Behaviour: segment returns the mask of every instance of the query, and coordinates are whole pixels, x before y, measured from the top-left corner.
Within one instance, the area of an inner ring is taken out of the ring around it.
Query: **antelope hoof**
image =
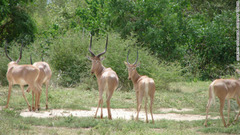
[[[48,105],[46,105],[46,111],[48,109]]]
[[[204,123],[204,126],[207,127],[207,123]]]
[[[32,111],[35,111],[35,107],[32,107]]]
[[[40,111],[41,107],[40,109],[40,105],[39,104],[37,110]]]
[[[28,106],[29,111],[31,112],[31,106]]]
[[[8,107],[8,105],[6,105],[5,108],[6,110]]]

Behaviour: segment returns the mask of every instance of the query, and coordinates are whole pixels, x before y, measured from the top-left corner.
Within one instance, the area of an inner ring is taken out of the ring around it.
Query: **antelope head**
[[[7,65],[9,66],[18,64],[21,59],[22,55],[22,49],[23,45],[22,43],[20,51],[20,55],[18,59],[15,61],[8,55],[7,51],[7,47],[5,44],[5,53],[7,57],[10,61],[11,62]]]
[[[128,61],[128,58],[130,51],[129,49],[127,56],[127,62],[124,62],[128,69],[128,79],[131,80],[131,79],[134,75],[134,73],[135,75],[137,71],[136,70],[137,67],[139,67],[140,63],[137,63],[138,59],[138,50],[137,52],[137,56],[136,61],[132,64],[131,65]]]
[[[92,72],[92,74],[97,72],[102,66],[101,61],[105,58],[99,58],[104,54],[105,54],[107,50],[108,41],[108,37],[107,35],[106,42],[105,51],[97,55],[96,55],[91,51],[92,41],[92,34],[91,36],[89,50],[90,54],[91,52],[91,57],[88,59],[92,61],[91,74]]]

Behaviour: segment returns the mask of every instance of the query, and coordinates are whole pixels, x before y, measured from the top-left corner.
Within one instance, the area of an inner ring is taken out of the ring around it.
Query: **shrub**
[[[87,83],[91,86],[96,88],[96,84],[88,81],[96,81],[91,79],[90,71],[91,63],[86,56],[90,55],[88,51],[89,43],[90,36],[84,35],[80,32],[66,34],[65,36],[60,37],[53,42],[51,46],[51,52],[50,61],[55,71],[60,73],[59,76],[59,84],[66,86],[74,86],[80,83]],[[126,60],[127,55],[127,51],[130,49],[132,52],[129,57],[129,61],[131,62],[135,61],[136,57],[136,47],[134,46],[135,40],[131,37],[127,40],[122,40],[119,35],[112,33],[109,37],[109,42],[106,55],[104,53],[105,60],[101,61],[106,68],[111,67],[118,75],[120,82],[119,87],[126,89],[132,88],[132,82],[127,79],[128,73],[124,63]],[[177,80],[181,71],[181,67],[176,64],[166,64],[166,62],[158,62],[157,58],[148,54],[148,50],[143,48],[144,49],[139,49],[139,62],[141,62],[141,66],[138,70],[140,75],[147,75],[155,79],[158,90],[159,89],[168,89],[168,84],[173,81]],[[106,36],[99,35],[98,37],[93,36],[93,43],[92,50],[96,55],[104,50],[106,40]]]
[[[53,72],[52,83],[56,85],[59,85],[67,87],[74,87],[83,84],[87,84],[86,89],[90,89],[92,88],[97,89],[96,78],[94,81],[90,73],[91,63],[86,57],[91,54],[88,52],[89,42],[89,35],[85,35],[81,32],[74,32],[72,31],[62,36],[59,36],[53,39],[49,40],[44,40],[40,38],[34,42],[31,46],[25,47],[23,50],[23,57],[19,64],[30,64],[30,54],[32,54],[33,62],[41,61],[42,52],[44,55],[44,61],[48,62]],[[109,36],[109,42],[107,50],[107,53],[102,56],[106,58],[102,62],[106,68],[111,67],[118,75],[120,82],[119,87],[125,89],[123,90],[128,90],[132,89],[132,82],[128,78],[128,74],[127,69],[124,63],[127,57],[127,52],[130,48],[131,52],[129,58],[129,62],[132,63],[135,61],[137,48],[138,47],[134,46],[135,40],[134,38],[130,37],[126,40],[122,40],[118,34],[111,33]],[[165,61],[159,62],[156,57],[149,54],[148,49],[144,48],[139,48],[139,57],[138,62],[141,63],[139,68],[137,69],[140,75],[147,75],[155,80],[156,85],[158,90],[163,89],[168,89],[169,84],[170,82],[178,80],[181,70],[180,66],[177,64],[167,64]],[[106,36],[99,35],[93,37],[93,42],[92,51],[96,54],[101,53],[105,49]],[[1,61],[0,72],[1,81],[2,85],[7,85],[6,77],[7,65],[8,61],[7,58],[2,58],[5,60]],[[19,54],[19,45],[15,45],[17,46],[13,46],[9,49],[10,55],[14,60],[18,58]],[[5,57],[3,54],[1,57]]]

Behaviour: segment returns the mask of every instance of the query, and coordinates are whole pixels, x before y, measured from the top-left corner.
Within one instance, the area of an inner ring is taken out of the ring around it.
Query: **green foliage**
[[[219,77],[220,72],[230,64],[233,64],[235,60],[235,48],[233,45],[235,42],[235,14],[234,10],[235,2],[231,1],[215,1],[205,0],[200,2],[195,0],[189,1],[176,1],[163,0],[159,1],[153,0],[143,1],[139,0],[135,1],[123,0],[93,0],[89,2],[87,0],[87,7],[79,7],[76,11],[76,15],[80,17],[81,22],[80,26],[96,33],[100,31],[108,31],[110,28],[120,34],[122,38],[126,39],[129,35],[133,35],[137,38],[136,45],[143,47],[147,47],[152,54],[156,54],[159,60],[174,61],[178,61],[185,69],[184,74],[189,74],[188,71],[195,77],[205,80]]]
[[[96,81],[91,79],[90,72],[91,65],[91,61],[87,60],[87,55],[89,55],[88,49],[89,45],[89,37],[81,33],[72,33],[72,32],[56,40],[52,40],[52,44],[49,52],[53,52],[50,56],[50,62],[59,79],[58,83],[64,86],[75,86],[80,83],[87,83],[90,85],[93,85],[87,81]],[[134,41],[130,40],[122,41],[117,34],[110,34],[109,37],[109,43],[107,53],[102,57],[106,57],[104,61],[101,61],[106,68],[110,67],[117,73],[120,80],[120,87],[128,88],[132,87],[132,82],[127,79],[128,73],[125,66],[124,61],[126,62],[127,50],[132,50],[132,52],[130,60],[135,60],[135,57],[132,57],[132,53],[136,57],[136,49],[128,44],[134,44]],[[180,75],[181,70],[179,64],[167,64],[164,62],[159,63],[154,57],[148,54],[146,50],[141,49],[139,52],[139,60],[142,64],[139,70],[140,75],[147,75],[153,78],[156,82],[158,90],[163,89],[168,89],[169,83],[178,79]],[[103,52],[105,45],[105,36],[93,37],[93,52],[98,53]]]
[[[0,84],[1,86],[5,86],[9,83],[7,83],[6,75],[7,69],[7,65],[9,62],[9,61],[4,54],[3,50],[1,50],[0,57],[1,61],[0,62]]]
[[[188,23],[188,30],[191,35],[189,38],[191,42],[187,46],[187,54],[183,62],[186,68],[194,74],[200,73],[199,77],[203,79],[214,78],[218,78],[226,67],[234,63],[235,59],[235,47],[232,45],[235,44],[235,32],[234,34],[235,21],[234,23],[235,18],[233,13],[229,11],[222,11],[222,14],[215,15],[215,16],[211,22],[205,20],[209,19],[200,14],[193,15],[191,20]]]
[[[26,6],[30,1],[22,0],[13,1],[11,0],[1,0],[0,3],[1,3],[0,8],[1,13],[0,18],[0,45],[2,46],[3,41],[5,40],[9,42],[16,40],[16,41],[23,40],[28,43],[33,42],[34,38],[35,38],[36,28],[35,22],[33,21],[31,17],[27,11]]]
[[[86,0],[84,1],[88,4],[88,8],[82,7],[77,8],[75,12],[76,16],[79,16],[80,18],[80,26],[92,32],[92,34],[96,33],[97,35],[101,30],[101,32],[105,32],[103,31],[107,29],[106,28],[105,20],[107,13],[106,8],[106,4],[104,0],[92,0],[90,1]]]
[[[83,82],[89,73],[88,70],[89,68],[86,56],[87,55],[87,51],[86,51],[88,43],[85,42],[89,40],[88,39],[82,40],[80,35],[76,34],[71,36],[73,37],[66,36],[65,38],[65,36],[60,39],[56,40],[53,41],[53,45],[51,47],[51,52],[54,52],[51,54],[51,58],[50,62],[55,70],[57,72],[59,76],[60,82],[63,86],[71,86]]]

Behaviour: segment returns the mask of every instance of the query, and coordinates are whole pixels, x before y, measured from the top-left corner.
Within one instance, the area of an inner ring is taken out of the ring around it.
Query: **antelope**
[[[21,60],[22,54],[22,50],[23,44],[21,47],[20,51],[20,55],[17,61],[13,61],[13,59],[9,56],[8,55],[7,51],[7,47],[5,44],[5,53],[8,59],[11,61],[8,65],[8,70],[6,75],[9,85],[9,89],[8,93],[7,104],[4,108],[8,108],[10,98],[11,94],[12,85],[16,84],[20,85],[23,97],[27,103],[29,111],[31,111],[31,107],[28,101],[25,96],[24,91],[24,85],[27,85],[32,89],[36,96],[35,99],[35,109],[34,107],[34,100],[32,103],[32,110],[38,109],[38,100],[41,89],[40,85],[37,83],[37,79],[39,75],[40,71],[37,67],[30,65],[18,65],[19,61]]]
[[[104,59],[99,57],[106,53],[107,49],[108,41],[108,35],[106,41],[105,51],[97,55],[96,55],[91,51],[92,41],[92,34],[91,36],[89,50],[91,57],[88,59],[92,61],[91,74],[95,74],[97,80],[99,92],[99,97],[97,109],[94,117],[96,118],[99,107],[101,104],[101,120],[103,117],[103,109],[102,111],[103,99],[102,95],[104,91],[105,90],[106,90],[107,106],[108,114],[108,118],[111,119],[112,119],[112,117],[110,107],[110,100],[112,96],[114,91],[118,86],[119,79],[115,71],[114,71],[110,68],[106,68],[102,65],[101,61]]]
[[[220,113],[222,120],[223,123],[225,127],[229,126],[229,122],[230,106],[230,99],[235,98],[237,102],[239,107],[240,107],[240,102],[239,98],[240,94],[240,80],[230,79],[216,79],[210,84],[209,89],[209,98],[208,103],[206,109],[206,119],[204,124],[207,128],[207,125],[208,113],[212,103],[215,103],[215,96],[217,96],[219,98],[220,102]],[[224,119],[223,112],[224,104],[225,100],[227,100],[228,106],[228,113],[227,126]],[[240,114],[240,111],[236,116],[234,122],[236,122],[237,121]]]
[[[140,63],[138,64],[137,65],[138,57],[138,50],[137,52],[137,56],[136,61],[132,64],[131,65],[128,61],[128,58],[130,51],[128,51],[127,58],[127,62],[124,62],[128,69],[128,79],[131,80],[132,80],[134,87],[136,95],[137,105],[137,113],[136,120],[138,120],[140,109],[141,111],[141,106],[143,98],[144,96],[145,100],[145,104],[146,120],[147,124],[148,122],[147,106],[148,98],[149,95],[150,99],[150,111],[152,119],[153,124],[154,122],[154,120],[152,112],[152,105],[154,100],[155,88],[155,84],[153,79],[148,77],[149,76],[143,76],[139,75],[136,69],[138,66],[139,68]]]
[[[48,109],[48,88],[49,84],[52,74],[51,68],[50,68],[49,64],[43,61],[43,57],[41,62],[34,62],[36,63],[32,64],[32,59],[30,54],[30,59],[31,65],[35,66],[35,67],[39,68],[40,72],[39,76],[38,77],[37,82],[40,84],[41,88],[44,83],[46,87],[46,109]],[[27,92],[30,92],[30,87],[28,87],[27,90]],[[31,94],[33,94],[32,96],[34,97],[34,93]],[[41,91],[40,94],[39,96],[41,96]],[[41,102],[39,101],[38,101],[39,103]],[[39,99],[40,101],[40,98]],[[39,108],[39,105],[38,106]]]

